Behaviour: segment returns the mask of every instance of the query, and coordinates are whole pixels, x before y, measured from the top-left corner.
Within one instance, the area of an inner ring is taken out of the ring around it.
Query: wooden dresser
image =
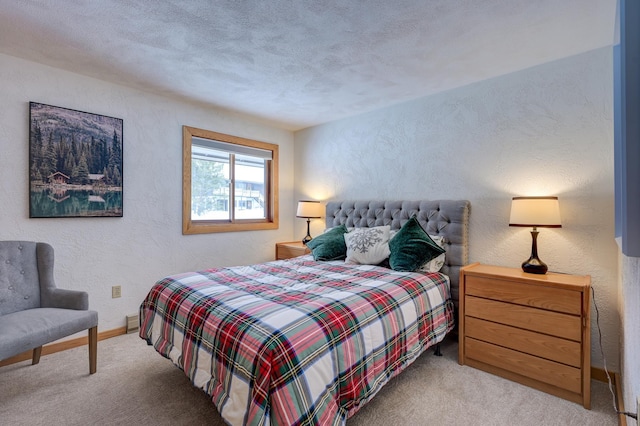
[[[541,275],[524,273],[521,269],[475,264],[463,268],[460,273],[459,326],[459,363],[480,369],[578,403],[590,409],[590,277],[552,273]]]
[[[295,242],[284,242],[276,243],[275,252],[275,260],[287,259],[311,253],[310,250],[300,241]]]

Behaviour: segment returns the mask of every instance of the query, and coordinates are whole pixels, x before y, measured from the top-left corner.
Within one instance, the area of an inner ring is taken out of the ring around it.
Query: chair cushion
[[[98,325],[98,315],[96,311],[49,308],[35,308],[0,316],[0,360],[2,360],[73,334],[93,327]]]

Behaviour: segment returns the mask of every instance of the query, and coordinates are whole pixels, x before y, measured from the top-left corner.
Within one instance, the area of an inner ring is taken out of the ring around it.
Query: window
[[[269,229],[278,229],[278,146],[267,143],[185,126],[183,126],[183,234],[191,234]]]

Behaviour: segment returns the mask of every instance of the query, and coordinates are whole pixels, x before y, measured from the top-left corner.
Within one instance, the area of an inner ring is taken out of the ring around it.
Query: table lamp
[[[312,240],[310,233],[310,219],[315,218],[322,218],[322,206],[319,201],[300,200],[298,203],[296,216],[300,218],[307,218],[307,235],[303,238],[302,243],[305,244]]]
[[[558,197],[548,196],[544,197],[513,197],[512,201],[509,226],[532,227],[532,242],[531,257],[521,264],[524,272],[536,274],[545,274],[548,269],[547,265],[538,258],[537,247],[538,227],[561,228]]]

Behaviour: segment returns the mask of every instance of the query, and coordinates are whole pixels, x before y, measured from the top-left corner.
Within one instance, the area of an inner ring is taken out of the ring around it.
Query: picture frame
[[[103,217],[123,217],[123,120],[117,118],[34,102],[29,102],[29,109],[29,218]]]

